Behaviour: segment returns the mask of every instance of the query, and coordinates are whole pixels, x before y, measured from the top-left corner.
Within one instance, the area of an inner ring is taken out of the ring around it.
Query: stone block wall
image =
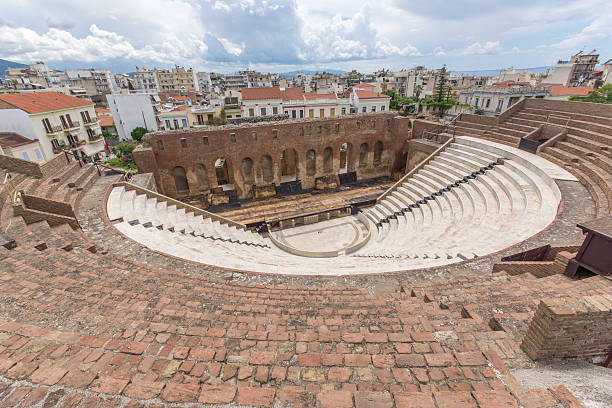
[[[68,217],[76,217],[74,210],[71,204],[69,203],[54,200],[47,198],[34,196],[28,194],[22,193],[22,199],[24,204],[26,208],[39,211],[56,214]]]
[[[534,360],[553,358],[579,358],[599,362],[604,360],[612,351],[612,295],[604,295],[582,296],[542,299],[531,322],[521,346],[524,351]]]

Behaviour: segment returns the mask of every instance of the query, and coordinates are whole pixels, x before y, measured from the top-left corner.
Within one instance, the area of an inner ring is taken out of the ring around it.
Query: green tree
[[[131,135],[132,139],[138,142],[140,142],[141,141],[143,137],[148,131],[146,128],[142,127],[137,127],[132,130]]]
[[[117,139],[118,136],[117,135],[112,133],[107,130],[103,129],[105,130],[102,130],[102,134],[105,139]]]
[[[115,146],[112,147],[112,152],[118,156],[122,156],[127,155],[132,153],[133,151],[137,146],[137,144],[129,141],[125,141],[119,143]]]
[[[570,97],[570,100],[575,101],[588,102],[608,104],[612,104],[612,84],[609,84],[602,87],[589,92],[588,96],[574,96]]]

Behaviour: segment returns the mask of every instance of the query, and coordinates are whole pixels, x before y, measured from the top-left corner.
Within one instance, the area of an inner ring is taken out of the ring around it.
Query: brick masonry
[[[612,352],[612,295],[608,294],[601,295],[564,297],[542,299],[531,322],[521,347],[532,359],[537,360],[545,358],[564,358],[577,357],[592,360],[603,360]]]
[[[295,166],[297,171],[288,173],[301,181],[303,188],[314,188],[317,179],[327,176],[336,178],[341,168],[341,146],[348,142],[347,171],[355,171],[358,180],[392,175],[393,169],[404,169],[403,161],[407,150],[406,140],[410,137],[409,119],[395,116],[391,113],[378,113],[331,119],[313,119],[263,123],[241,126],[226,126],[210,129],[183,131],[157,132],[147,136],[149,146],[134,150],[134,157],[140,172],[154,174],[159,191],[174,198],[200,195],[219,185],[214,166],[218,158],[225,158],[227,165],[229,183],[234,185],[239,197],[252,197],[253,186],[280,185],[283,171],[282,155],[293,149],[296,155]],[[185,170],[189,190],[177,191],[173,170],[179,166]],[[314,150],[316,155],[314,166],[309,166],[307,156],[308,150]],[[375,145],[378,141],[382,143],[382,151],[379,160],[375,160]],[[331,160],[325,165],[324,152],[327,147],[331,149]],[[206,174],[197,178],[196,165],[203,165]],[[250,159],[252,163],[252,173],[243,167],[244,159]],[[263,164],[264,156],[269,156],[272,160],[271,169]],[[293,168],[292,160],[287,160],[286,167]],[[360,154],[362,143],[367,150]]]

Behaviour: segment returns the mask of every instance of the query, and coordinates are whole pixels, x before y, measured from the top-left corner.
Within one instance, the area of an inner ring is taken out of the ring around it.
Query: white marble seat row
[[[540,158],[504,145],[468,137],[457,137],[456,141],[376,205],[363,211],[355,222],[370,229],[370,239],[363,247],[350,255],[327,258],[308,258],[286,252],[274,245],[268,237],[226,225],[181,209],[164,201],[137,194],[119,187],[113,190],[106,204],[110,220],[123,219],[114,226],[126,236],[156,251],[197,262],[221,267],[248,271],[293,274],[335,275],[384,272],[435,267],[474,258],[507,248],[539,232],[554,220],[561,197],[554,178],[567,178],[567,172]],[[331,228],[334,222],[322,221],[312,230]],[[467,182],[454,183],[467,177]],[[473,177],[472,172],[481,172]]]

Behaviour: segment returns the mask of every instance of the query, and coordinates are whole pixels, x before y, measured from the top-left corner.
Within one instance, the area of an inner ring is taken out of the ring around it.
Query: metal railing
[[[45,129],[47,134],[53,134],[59,132],[63,130],[63,127],[60,125],[53,125],[48,128]]]

